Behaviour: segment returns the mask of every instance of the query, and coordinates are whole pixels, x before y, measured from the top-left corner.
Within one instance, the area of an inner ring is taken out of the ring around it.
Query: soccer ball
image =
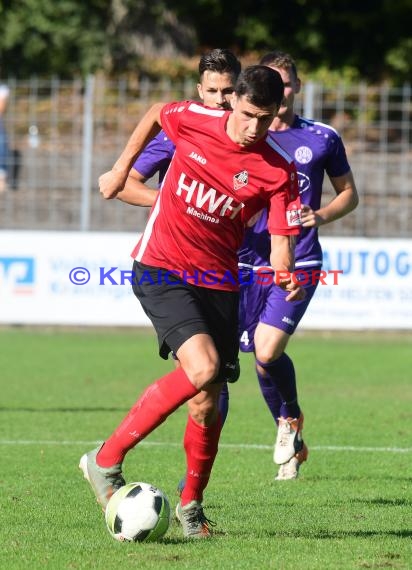
[[[158,488],[148,483],[140,482],[132,482],[118,489],[111,497],[106,507],[105,518],[107,527],[111,535],[119,541],[150,542],[160,539],[168,530],[170,523],[170,506],[167,496]]]

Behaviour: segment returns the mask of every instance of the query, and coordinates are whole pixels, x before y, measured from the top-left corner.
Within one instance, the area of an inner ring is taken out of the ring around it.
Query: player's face
[[[199,96],[202,100],[205,106],[227,110],[231,109],[230,104],[232,94],[234,90],[234,78],[232,74],[228,73],[220,73],[206,70],[201,77],[201,82],[197,85]]]
[[[266,135],[269,127],[278,111],[278,107],[276,104],[266,107],[258,107],[252,104],[246,96],[237,97],[234,93],[232,99],[232,105],[233,111],[228,122],[228,134],[234,142],[242,146],[249,146],[255,143]]]
[[[293,112],[295,95],[300,91],[301,84],[300,79],[295,76],[292,70],[285,69],[273,66],[268,66],[279,72],[283,81],[284,85],[284,95],[279,109],[278,116],[281,117],[286,116]]]

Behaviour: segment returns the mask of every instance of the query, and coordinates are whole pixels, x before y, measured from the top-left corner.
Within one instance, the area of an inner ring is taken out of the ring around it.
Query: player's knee
[[[255,354],[257,360],[263,364],[269,364],[273,362],[279,358],[283,352],[283,349],[280,347],[257,347],[256,345]]]
[[[214,358],[210,358],[194,363],[190,371],[186,371],[186,372],[194,386],[199,390],[203,389],[206,386],[211,383],[215,379],[219,372],[219,359],[215,360]]]

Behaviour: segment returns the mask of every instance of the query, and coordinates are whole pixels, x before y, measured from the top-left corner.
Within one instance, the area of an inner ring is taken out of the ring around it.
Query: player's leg
[[[300,464],[307,458],[307,449],[302,439],[303,417],[298,402],[295,369],[292,361],[285,351],[290,338],[304,314],[317,286],[310,283],[305,286],[306,292],[306,297],[303,301],[289,302],[285,301],[285,291],[273,285],[267,287],[265,294],[265,303],[254,336],[257,374],[262,393],[275,421],[279,426],[275,445],[274,462],[281,465],[277,479],[289,479],[296,478]]]
[[[218,416],[222,429],[226,420],[229,407],[229,395],[228,382],[223,382],[216,388],[220,390],[218,402],[218,409],[212,408],[211,404],[210,395],[207,390],[203,390],[188,401],[189,416],[196,422],[201,425],[208,425],[212,424],[216,421]],[[177,492],[179,496],[181,496],[186,480],[186,475],[179,480],[177,487]]]
[[[237,320],[238,298],[221,292],[205,291],[200,294],[207,302],[206,318],[211,335],[219,351],[221,366],[215,380],[188,402],[189,414],[185,433],[184,442],[187,463],[185,480],[181,482],[181,498],[176,511],[177,517],[182,523],[185,536],[202,537],[210,533],[210,526],[199,511],[203,497],[203,492],[206,487],[218,449],[218,443],[222,426],[222,418],[218,406],[219,395],[221,391],[222,385],[226,385],[226,381],[235,381],[239,374],[238,363]]]
[[[249,352],[255,354],[256,350],[255,343],[255,333],[266,308],[270,304],[269,300],[274,286],[267,284],[261,280],[254,279],[248,286],[242,287],[240,292],[239,315],[239,334],[240,350],[243,352]],[[261,370],[261,374],[256,370],[258,377],[261,390],[273,419],[277,422],[281,412],[282,400],[276,383],[271,379],[269,374]],[[259,354],[263,362],[267,363],[273,361],[275,348],[280,339],[273,340],[272,334],[267,339],[262,335],[259,345]],[[272,333],[274,329],[271,326],[268,330]],[[285,345],[286,347],[287,339],[283,338]],[[281,355],[280,351],[276,356]]]
[[[211,535],[210,521],[204,517],[202,506],[203,493],[208,483],[214,462],[217,454],[222,424],[218,406],[218,401],[221,385],[216,383],[208,386],[188,402],[189,412],[184,437],[184,445],[186,456],[186,476],[179,482],[180,492],[180,500],[176,508],[176,515],[183,527],[185,536],[192,538],[203,538]]]
[[[181,364],[179,368],[160,378],[148,387],[138,399],[122,422],[98,451],[89,452],[86,459],[82,458],[81,466],[91,484],[100,503],[104,508],[112,493],[118,488],[121,475],[121,465],[128,451],[135,446],[162,423],[174,411],[183,403],[193,396],[209,381],[213,380],[217,367],[213,369],[213,361],[219,359],[210,336],[203,334],[197,334],[188,339],[181,348],[179,357]],[[186,370],[184,353],[189,354],[196,354],[196,365],[190,360]],[[201,369],[203,361],[205,368]]]
[[[256,370],[262,394],[278,426],[277,435],[274,452],[274,462],[282,466],[287,464],[294,458],[300,458],[300,463],[307,458],[307,450],[302,438],[303,418],[298,401],[295,372],[292,360],[284,351],[291,336],[285,332],[264,323],[259,323],[255,332]],[[281,468],[282,478],[286,478],[285,468]]]
[[[254,336],[256,371],[263,396],[275,421],[283,414],[287,417],[299,417],[300,411],[297,393],[295,371],[292,360],[284,352],[291,336],[283,330],[260,321],[256,328]]]
[[[178,356],[181,366],[172,372],[162,377],[147,388],[115,431],[99,450],[91,452],[82,457],[80,466],[85,476],[89,480],[99,502],[104,507],[122,479],[120,466],[127,452],[156,428],[178,407],[197,393],[216,377],[220,367],[219,356],[198,304],[193,301],[193,291],[185,283],[171,288],[166,282],[157,283],[154,278],[150,286],[147,282],[142,286],[134,285],[134,289],[146,312],[151,319],[158,334],[160,355],[166,357],[171,350]],[[153,268],[153,275],[157,277],[159,269]]]
[[[283,364],[290,360],[283,356],[283,352],[287,344],[289,336],[280,329],[261,323],[262,315],[267,317],[268,322],[272,323],[273,311],[267,309],[272,306],[271,298],[275,294],[274,290],[275,286],[261,280],[254,279],[249,286],[241,288],[240,298],[239,323],[240,348],[242,352],[250,352],[257,353],[256,373],[258,378],[260,389],[275,423],[277,424],[281,416],[282,402],[288,402],[295,408],[293,412],[298,412],[297,405],[295,376],[290,374],[290,370],[285,370]],[[284,302],[284,294],[280,295],[282,289],[278,288],[279,300]],[[283,394],[278,390],[283,385]],[[274,323],[279,322],[276,316]],[[279,361],[277,366],[276,359],[280,357]]]

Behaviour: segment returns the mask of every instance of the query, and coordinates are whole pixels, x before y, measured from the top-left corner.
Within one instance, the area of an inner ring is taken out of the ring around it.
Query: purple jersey
[[[145,148],[142,154],[138,157],[133,166],[133,168],[141,174],[147,179],[151,178],[159,171],[159,186],[160,186],[166,173],[175,150],[175,146],[162,129],[155,138],[153,138]]]
[[[346,174],[350,169],[343,143],[338,133],[331,127],[322,123],[296,116],[293,125],[288,129],[280,131],[269,131],[271,139],[279,145],[294,159],[298,174],[301,202],[316,210],[320,208],[324,175],[325,171],[329,177],[337,177]],[[265,209],[255,224],[247,229],[243,243],[239,253],[240,267],[257,267],[270,265],[270,237],[267,230],[267,213]],[[295,255],[295,268],[303,267],[320,266],[322,262],[322,251],[319,241],[317,228],[302,228],[297,240]]]

